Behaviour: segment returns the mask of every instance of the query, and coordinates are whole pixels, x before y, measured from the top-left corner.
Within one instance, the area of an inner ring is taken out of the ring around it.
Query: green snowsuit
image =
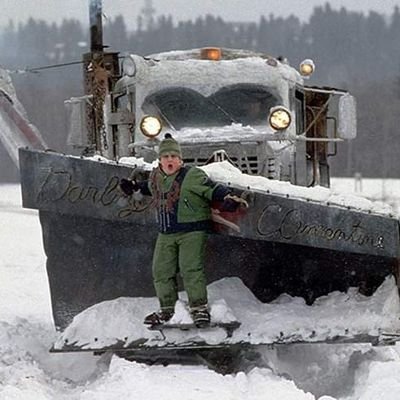
[[[204,269],[204,256],[207,233],[204,231],[194,231],[192,232],[186,232],[167,234],[159,233],[154,251],[152,271],[156,293],[159,300],[161,309],[173,309],[178,298],[177,281],[177,274],[180,272],[186,292],[188,296],[190,307],[194,307],[207,304],[207,298],[206,281]]]
[[[159,232],[155,248],[152,268],[155,290],[160,302],[161,309],[173,309],[178,298],[177,283],[177,274],[180,272],[189,301],[190,308],[207,304],[207,294],[204,267],[205,246],[208,232],[211,226],[211,211],[210,204],[212,200],[221,200],[231,191],[224,186],[213,183],[201,169],[194,167],[190,168],[182,167],[177,173],[168,176],[159,168],[155,169],[151,175],[146,188],[141,187],[144,194],[151,194],[158,212]]]

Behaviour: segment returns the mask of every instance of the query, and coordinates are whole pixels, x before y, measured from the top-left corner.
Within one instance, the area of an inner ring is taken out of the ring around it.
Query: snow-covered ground
[[[84,400],[157,399],[197,399],[306,400],[370,400],[374,399],[398,400],[400,396],[400,345],[378,348],[367,345],[301,345],[283,346],[262,350],[256,364],[250,366],[248,362],[240,373],[230,375],[220,375],[202,366],[149,366],[127,361],[107,354],[100,357],[87,353],[65,354],[52,354],[47,351],[57,339],[52,323],[49,292],[45,268],[45,257],[42,249],[40,225],[36,211],[21,209],[19,185],[0,185],[0,400],[49,400],[80,399]],[[328,298],[333,313],[332,318],[339,322],[343,314],[343,297],[337,294]],[[400,202],[400,195],[396,194],[399,186],[399,181],[390,181],[385,188],[385,196],[398,209]],[[295,299],[290,299],[296,313],[301,312],[305,306]],[[369,321],[370,315],[359,315],[360,323]],[[347,182],[344,190],[350,191],[355,183]],[[363,191],[367,191],[368,181],[363,179]],[[285,308],[288,302],[281,299],[280,306]],[[352,300],[352,293],[347,293],[347,301]],[[383,289],[390,288],[390,281]],[[292,323],[292,319],[280,323]],[[374,192],[382,193],[378,187]]]

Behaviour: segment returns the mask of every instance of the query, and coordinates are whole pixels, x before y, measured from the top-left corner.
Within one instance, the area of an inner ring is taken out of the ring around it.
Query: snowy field
[[[36,211],[22,209],[20,203],[20,189],[18,185],[0,185],[0,396],[0,400],[125,400],[134,399],[159,400],[180,398],[184,399],[253,400],[333,400],[398,400],[400,396],[400,345],[378,348],[367,345],[300,345],[284,346],[262,350],[260,365],[243,368],[243,372],[232,375],[220,375],[202,366],[149,366],[127,361],[114,356],[97,357],[87,353],[67,354],[51,354],[47,351],[57,339],[52,323],[49,295],[45,266],[45,257],[42,249],[40,225]],[[365,180],[361,182],[334,180],[333,186],[352,193],[368,195],[373,200],[386,200],[398,212],[400,207],[400,181],[373,181]],[[339,305],[336,317],[340,319],[342,309]]]
[[[347,193],[348,194],[359,196],[364,196],[373,201],[388,203],[396,214],[400,217],[400,179],[364,179],[360,177],[356,177],[354,178],[333,178],[331,181],[331,186],[334,191]]]

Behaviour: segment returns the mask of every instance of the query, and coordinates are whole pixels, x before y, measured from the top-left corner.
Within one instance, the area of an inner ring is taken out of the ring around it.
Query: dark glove
[[[235,195],[227,194],[229,195],[226,195],[223,202],[221,206],[221,211],[234,212],[240,207],[243,207],[248,208],[248,204],[246,200],[242,198]]]
[[[122,178],[120,181],[119,186],[120,190],[122,191],[124,195],[129,196],[133,194],[133,192],[137,190],[137,186],[136,182],[129,179]]]

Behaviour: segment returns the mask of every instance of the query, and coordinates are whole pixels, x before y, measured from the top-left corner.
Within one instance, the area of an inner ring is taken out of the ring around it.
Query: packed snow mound
[[[275,375],[271,370],[263,368],[255,368],[247,374],[240,372],[235,375],[220,375],[213,372],[204,367],[195,367],[178,365],[165,367],[161,366],[153,366],[150,373],[148,366],[126,361],[115,357],[111,361],[109,372],[94,389],[88,388],[85,394],[79,399],[83,400],[102,399],[126,399],[126,386],[132,387],[130,399],[167,400],[185,399],[202,400],[218,399],[223,400],[239,399],[244,400],[315,400],[314,396],[297,388],[293,382],[282,377]]]
[[[154,298],[133,298],[121,297],[111,301],[105,301],[91,307],[74,317],[73,321],[66,329],[62,335],[55,344],[55,349],[62,348],[64,344],[80,346],[84,348],[103,348],[119,342],[119,341],[130,342],[148,336],[147,330],[143,323],[143,319],[146,314],[158,309],[158,301]]]
[[[226,184],[231,184],[240,187],[244,189],[288,197],[328,204],[330,205],[348,208],[352,208],[358,211],[389,215],[393,213],[393,209],[388,205],[381,202],[374,202],[364,197],[354,195],[343,192],[335,192],[327,188],[319,186],[309,188],[295,185],[288,182],[273,180],[264,177],[245,174],[227,161],[215,163],[200,167],[210,176],[212,180]]]
[[[5,400],[12,399],[41,399],[56,398],[52,386],[57,386],[55,379],[63,381],[58,383],[66,389],[69,382],[84,382],[95,377],[103,371],[100,358],[88,353],[78,355],[74,354],[50,354],[49,350],[56,337],[56,330],[49,323],[34,323],[23,318],[16,318],[12,325],[0,320],[0,398]]]
[[[398,400],[400,391],[400,383],[397,378],[400,373],[400,365],[398,361],[377,361],[379,360],[361,366],[360,371],[357,377],[356,389],[353,397],[362,400],[382,399],[389,400]]]
[[[347,293],[335,292],[317,299],[312,306],[307,306],[303,298],[282,295],[271,303],[263,303],[258,300],[239,278],[225,278],[209,285],[208,290],[212,322],[227,322],[238,321],[242,324],[229,339],[222,329],[199,329],[189,332],[169,329],[165,340],[169,343],[182,344],[195,341],[211,344],[222,343],[230,344],[235,343],[268,344],[284,339],[289,342],[306,341],[324,341],[340,337],[349,338],[359,335],[371,335],[378,336],[381,331],[392,332],[400,329],[400,322],[396,317],[400,312],[400,305],[397,288],[393,277],[388,277],[371,297],[362,296],[355,288],[351,288]],[[129,298],[125,297],[97,304],[87,309],[75,317],[73,321],[56,342],[55,349],[62,349],[66,344],[85,349],[96,349],[117,345],[122,348],[134,345],[158,346],[167,344],[156,333],[148,330],[142,323],[145,315],[157,309],[158,303],[156,298]],[[176,306],[176,313],[171,323],[187,323],[191,321],[186,305],[187,297],[183,291]]]

